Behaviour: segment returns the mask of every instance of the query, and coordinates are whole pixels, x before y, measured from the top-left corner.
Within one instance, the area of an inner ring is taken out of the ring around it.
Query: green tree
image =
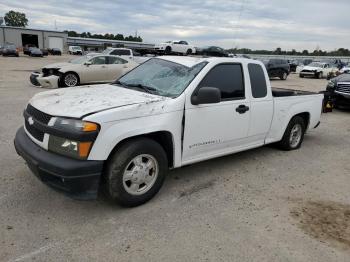
[[[27,19],[25,14],[11,10],[5,14],[4,21],[5,19],[5,24],[8,26],[22,27],[26,27],[28,24],[28,19]]]

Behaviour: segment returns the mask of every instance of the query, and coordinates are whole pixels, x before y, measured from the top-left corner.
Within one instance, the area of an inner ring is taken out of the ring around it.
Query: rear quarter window
[[[266,96],[267,94],[267,88],[265,75],[263,69],[260,65],[256,64],[250,64],[252,63],[248,64],[248,68],[251,85],[252,95],[255,98],[262,98]]]

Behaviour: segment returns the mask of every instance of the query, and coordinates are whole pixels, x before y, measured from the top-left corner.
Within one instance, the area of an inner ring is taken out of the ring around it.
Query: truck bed
[[[272,91],[272,93],[273,97],[277,97],[294,96],[311,95],[317,94],[318,93],[313,92],[298,90],[289,89],[279,88],[271,87]]]

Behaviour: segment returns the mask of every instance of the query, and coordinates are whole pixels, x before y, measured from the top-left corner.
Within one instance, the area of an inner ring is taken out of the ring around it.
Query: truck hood
[[[305,66],[301,69],[306,70],[312,70],[310,71],[319,70],[322,68],[318,67],[309,66]]]
[[[75,87],[49,91],[39,93],[34,96],[29,102],[32,106],[41,111],[53,116],[57,116],[77,118],[82,118],[83,116],[113,108],[121,107],[130,105],[141,104],[145,104],[163,101],[170,98],[155,95],[124,88],[116,85],[103,84],[101,85],[95,85],[80,87]]]
[[[337,82],[350,82],[350,73],[344,73],[332,79],[333,80]]]

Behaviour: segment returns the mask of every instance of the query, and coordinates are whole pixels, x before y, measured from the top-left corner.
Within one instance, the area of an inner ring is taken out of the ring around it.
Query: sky
[[[216,45],[225,48],[245,48],[274,50],[278,47],[287,50],[297,49],[301,51],[305,49],[312,51],[317,48],[324,50],[333,50],[341,47],[350,49],[350,0],[302,0],[287,1],[283,0],[188,0],[184,1],[162,0],[119,0],[103,1],[77,0],[71,1],[63,0],[59,1],[45,0],[0,0],[0,17],[10,10],[24,12],[27,16],[30,28],[49,29],[55,29],[55,21],[58,30],[74,30],[80,32],[124,34],[125,35],[135,35],[136,30],[146,43],[156,43],[171,40],[186,40],[195,46]]]

